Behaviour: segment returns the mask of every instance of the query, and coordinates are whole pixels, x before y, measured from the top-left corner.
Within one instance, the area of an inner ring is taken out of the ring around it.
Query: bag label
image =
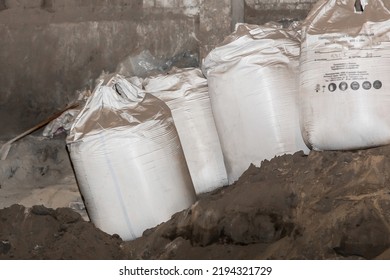
[[[301,61],[301,70],[300,81],[301,91],[305,94],[328,93],[366,93],[389,94],[385,89],[390,87],[390,76],[387,74],[390,70],[390,28],[389,34],[381,32],[381,34],[373,32],[363,32],[354,37],[345,34],[339,33],[316,35],[307,35],[306,41],[302,44]]]

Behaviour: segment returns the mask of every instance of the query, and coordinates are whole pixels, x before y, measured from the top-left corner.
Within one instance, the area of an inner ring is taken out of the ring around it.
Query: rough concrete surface
[[[245,0],[245,17],[244,19],[246,23],[255,24],[262,24],[266,23],[270,21],[281,21],[302,20],[305,18],[310,10],[317,1],[318,0],[278,0],[280,1],[272,0]]]
[[[184,56],[197,57],[199,62],[233,30],[235,23],[242,21],[259,24],[269,21],[303,19],[316,0],[226,0],[216,1],[194,0],[6,0],[0,0],[0,65],[0,106],[0,139],[6,140],[15,136],[64,107],[76,96],[75,91],[93,87],[93,81],[104,71],[114,71],[118,63],[128,56],[147,50],[160,59]],[[192,66],[183,61],[181,66]]]
[[[138,53],[143,50],[148,50],[158,58],[170,58],[185,53],[198,54],[198,44],[196,36],[198,26],[198,17],[184,13],[187,7],[179,7],[184,4],[177,3],[178,7],[143,7],[143,1],[118,0],[114,1],[73,1],[57,0],[35,1],[0,1],[0,62],[2,66],[0,70],[0,117],[0,139],[8,139],[24,131],[63,107],[75,97],[75,91],[88,87],[93,87],[93,81],[104,71],[114,71],[118,63],[127,56]],[[196,8],[196,3],[188,3],[188,8]]]
[[[200,53],[200,57],[202,58],[206,57],[209,52],[217,45],[222,42],[225,37],[232,32],[232,5],[231,0],[210,1],[202,0],[201,4],[200,13],[200,28],[199,35],[201,43]]]

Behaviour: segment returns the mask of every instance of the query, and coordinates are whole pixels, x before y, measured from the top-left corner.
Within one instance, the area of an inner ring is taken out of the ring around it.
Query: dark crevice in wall
[[[7,0],[0,0],[0,11],[7,9],[6,3],[4,2]]]
[[[54,12],[53,5],[53,0],[42,0],[41,5],[41,9],[45,10],[52,13]]]
[[[312,5],[309,4],[308,6],[301,9],[297,9],[289,8],[289,6],[280,7],[276,6],[275,7],[269,6],[265,4],[263,9],[256,9],[252,7],[245,2],[244,9],[244,19],[246,23],[252,24],[256,24],[261,25],[271,21],[275,21],[283,24],[287,24],[293,21],[297,21],[302,20],[306,17],[309,12]]]

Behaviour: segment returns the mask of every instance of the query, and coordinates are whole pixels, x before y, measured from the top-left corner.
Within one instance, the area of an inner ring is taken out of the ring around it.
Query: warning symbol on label
[[[328,85],[328,89],[330,92],[334,92],[335,91],[337,87],[335,83],[331,83]]]
[[[342,91],[343,91],[347,90],[348,86],[349,85],[345,82],[341,82],[339,85],[339,89]]]
[[[364,81],[362,85],[363,89],[368,90],[370,89],[372,85],[371,84],[369,81]]]
[[[358,90],[360,88],[360,84],[357,82],[355,81],[351,83],[351,89],[354,90]]]
[[[378,80],[376,80],[375,82],[374,80],[373,87],[376,89],[380,89],[382,86],[382,82]]]

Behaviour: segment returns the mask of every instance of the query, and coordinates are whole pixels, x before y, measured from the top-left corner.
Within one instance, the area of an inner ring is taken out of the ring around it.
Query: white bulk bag
[[[117,233],[125,240],[130,240],[141,236],[144,230],[155,226],[167,220],[176,212],[189,207],[195,200],[195,194],[189,172],[169,108],[162,101],[132,85],[122,77],[117,75],[106,83],[102,81],[97,87],[73,125],[67,140],[68,147],[78,183],[86,205],[91,221],[100,229],[111,234]]]
[[[317,3],[304,22],[302,30],[301,69],[300,78],[300,90],[302,130],[305,141],[316,150],[338,150],[364,148],[390,143],[390,75],[390,5],[389,1],[374,0],[362,3],[365,8],[363,12],[355,12],[355,0],[322,0]]]
[[[265,159],[270,159],[278,155],[289,154],[302,150],[307,152],[308,150],[302,139],[300,130],[297,104],[298,94],[298,87],[297,80],[300,43],[295,32],[286,30],[274,25],[258,26],[238,24],[235,32],[231,35],[219,46],[209,53],[203,64],[204,73],[208,80],[210,98],[215,120],[221,143],[228,175],[229,183],[234,182],[252,163],[258,166]]]
[[[200,69],[195,68],[179,69],[175,68],[166,75],[160,75],[144,79],[143,84],[146,91],[164,101],[172,111],[172,115],[178,132],[188,166],[194,185],[195,191],[198,194],[210,191],[222,186],[227,185],[227,176],[220,143],[211,109],[210,99],[208,93],[207,81],[204,77]]]

